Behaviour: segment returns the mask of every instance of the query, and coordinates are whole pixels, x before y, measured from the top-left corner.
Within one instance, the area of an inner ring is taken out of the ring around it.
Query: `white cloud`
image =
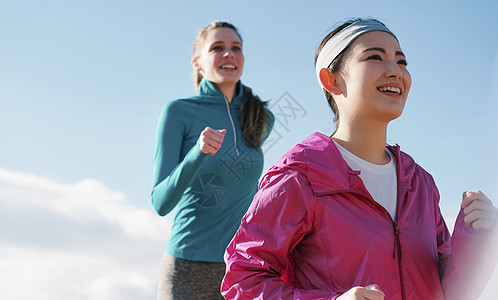
[[[23,299],[154,299],[161,260],[167,241],[171,224],[171,217],[161,218],[154,213],[153,209],[147,210],[135,207],[126,202],[126,196],[122,193],[111,190],[104,185],[92,179],[87,179],[75,184],[61,184],[47,178],[0,169],[0,289],[3,299],[19,300]]]

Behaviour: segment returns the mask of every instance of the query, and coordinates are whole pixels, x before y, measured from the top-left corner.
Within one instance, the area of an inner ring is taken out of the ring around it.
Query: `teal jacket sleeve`
[[[208,155],[201,151],[198,142],[190,149],[183,159],[181,157],[181,152],[184,137],[188,128],[189,119],[182,111],[182,103],[175,101],[168,103],[163,110],[158,123],[156,142],[156,148],[153,167],[154,169],[152,195],[152,203],[157,213],[162,216],[166,215],[177,205],[186,189],[187,189]]]

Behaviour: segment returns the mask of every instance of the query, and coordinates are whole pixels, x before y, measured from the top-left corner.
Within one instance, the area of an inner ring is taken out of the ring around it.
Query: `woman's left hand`
[[[491,201],[480,191],[474,191],[472,192],[464,192],[461,206],[465,215],[464,219],[466,224],[473,227],[475,229],[487,229],[491,227],[495,224],[497,217],[498,213],[498,209],[494,207]]]

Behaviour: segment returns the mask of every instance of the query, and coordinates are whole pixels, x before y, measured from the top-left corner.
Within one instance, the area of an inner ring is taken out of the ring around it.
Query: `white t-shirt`
[[[394,221],[396,215],[397,189],[396,164],[392,153],[386,147],[386,151],[391,158],[387,164],[383,165],[377,165],[366,161],[354,155],[334,141],[342,156],[351,169],[356,171],[360,171],[360,176],[366,188],[375,201],[384,207],[388,211]]]

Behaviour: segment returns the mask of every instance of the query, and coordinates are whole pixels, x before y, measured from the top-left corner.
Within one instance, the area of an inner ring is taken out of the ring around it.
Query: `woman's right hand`
[[[200,150],[204,153],[211,155],[214,155],[221,147],[226,131],[225,129],[220,130],[216,130],[209,127],[206,127],[201,133],[199,137]]]
[[[378,285],[374,284],[363,287],[356,287],[352,288],[342,295],[336,298],[336,300],[366,300],[364,299],[373,300],[383,300],[385,296],[383,292],[380,289]]]

